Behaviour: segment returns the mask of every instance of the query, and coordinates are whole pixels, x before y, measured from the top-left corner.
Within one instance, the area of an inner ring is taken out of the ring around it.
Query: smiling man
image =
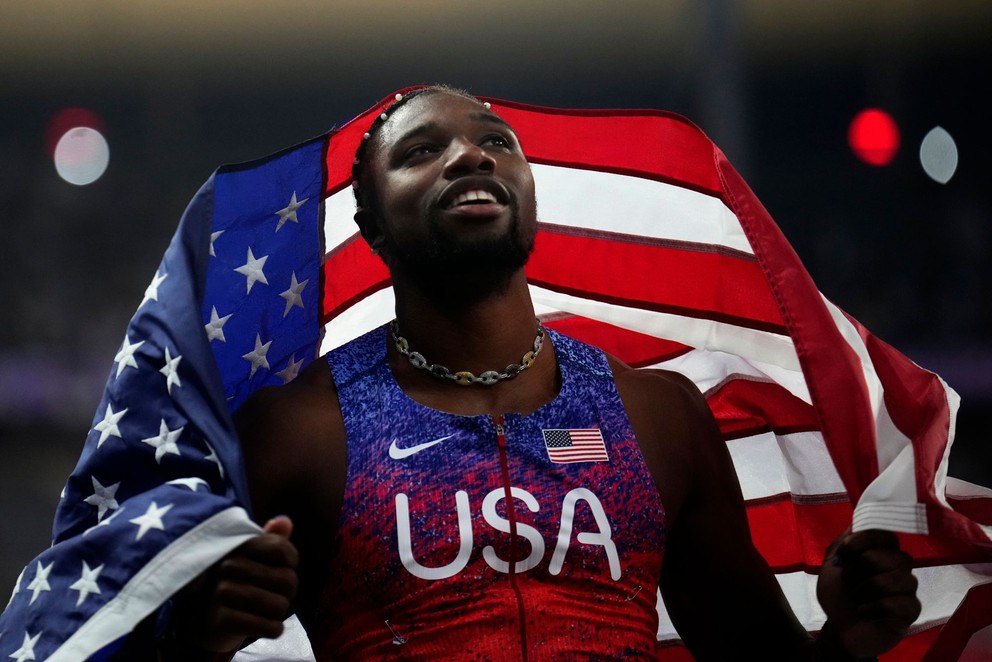
[[[327,354],[287,386],[260,390],[237,413],[255,514],[267,522],[265,533],[241,547],[182,592],[173,612],[169,642],[161,652],[166,659],[229,657],[249,638],[276,636],[289,609],[295,609],[306,627],[318,659],[569,659],[656,658],[656,590],[659,585],[677,630],[697,659],[853,659],[878,655],[897,643],[920,612],[910,560],[891,534],[869,530],[838,539],[821,574],[817,593],[829,620],[818,639],[812,641],[791,612],[769,568],[753,547],[734,469],[707,405],[693,383],[672,372],[632,369],[597,349],[540,326],[523,272],[538,227],[533,177],[513,129],[476,99],[448,88],[427,88],[403,98],[376,119],[359,149],[355,164],[356,220],[366,241],[390,269],[396,298],[396,320]]]

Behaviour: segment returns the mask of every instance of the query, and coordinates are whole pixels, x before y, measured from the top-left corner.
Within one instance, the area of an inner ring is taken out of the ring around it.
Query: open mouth
[[[456,196],[449,202],[446,208],[451,209],[458,207],[474,205],[501,204],[495,195],[491,192],[479,189],[472,189]]]

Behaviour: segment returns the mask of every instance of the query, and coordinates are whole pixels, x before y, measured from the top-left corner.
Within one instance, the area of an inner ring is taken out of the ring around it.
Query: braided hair
[[[466,91],[461,89],[442,84],[429,86],[415,89],[406,94],[396,94],[394,103],[374,118],[371,124],[357,148],[352,169],[352,187],[358,209],[369,209],[378,215],[380,211],[379,202],[372,179],[366,177],[364,166],[368,157],[378,145],[382,127],[390,116],[397,110],[416,97],[442,93],[457,95],[474,101],[482,105],[489,106]]]

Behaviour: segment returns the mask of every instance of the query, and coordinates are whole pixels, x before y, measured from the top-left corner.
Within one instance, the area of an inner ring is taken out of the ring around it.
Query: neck
[[[486,370],[500,370],[508,363],[518,362],[523,354],[531,348],[537,328],[534,310],[523,271],[521,270],[510,277],[507,287],[482,297],[467,300],[443,286],[428,295],[419,287],[395,283],[396,311],[400,332],[409,341],[411,348],[421,353],[432,363],[442,363],[453,371],[468,370],[477,373]]]

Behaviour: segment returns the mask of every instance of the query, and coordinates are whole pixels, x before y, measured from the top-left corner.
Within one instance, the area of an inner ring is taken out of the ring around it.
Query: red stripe
[[[545,108],[490,99],[494,111],[513,126],[529,159],[534,162],[565,164],[615,172],[637,174],[654,179],[677,181],[684,186],[717,194],[721,189],[714,165],[714,146],[696,126],[681,116],[660,111],[616,110],[568,110]]]
[[[853,509],[848,501],[829,503],[795,503],[788,493],[774,497],[746,502],[746,509],[754,545],[766,560],[774,572],[815,571],[822,564],[825,551],[831,542],[848,528]],[[902,548],[912,556],[917,567],[987,561],[987,553],[959,541],[912,534],[897,534]]]
[[[600,301],[649,310],[723,321],[781,333],[784,326],[759,265],[751,260],[718,253],[683,250],[669,246],[626,243],[593,237],[577,236],[544,230],[538,234],[533,255],[527,267],[528,281],[551,290],[585,297]]]
[[[669,340],[658,338],[580,316],[566,315],[557,315],[541,319],[544,325],[571,337],[576,338],[599,348],[634,367],[656,364],[683,354],[691,350],[689,346]]]
[[[725,438],[738,438],[768,431],[784,434],[818,429],[816,413],[812,406],[794,395],[778,383],[761,381],[742,377],[729,380],[706,394],[707,401]]]
[[[974,633],[992,624],[992,583],[971,587],[961,604],[943,628],[922,662],[942,662],[946,660],[958,660],[965,649]],[[968,651],[970,660],[992,659],[992,649],[981,651]]]
[[[379,258],[372,255],[366,243],[359,239],[342,245],[326,256],[322,269],[324,288],[321,306],[321,322],[325,323],[353,304],[388,285],[390,281],[388,270]]]
[[[859,360],[839,332],[811,278],[773,220],[740,176],[721,154],[717,162],[726,195],[726,202],[738,219],[766,276],[796,349],[827,446],[849,494],[855,501],[878,474],[874,421]]]
[[[893,648],[879,657],[880,662],[918,662],[942,630],[939,625],[907,636]],[[680,642],[659,642],[657,649],[657,661],[662,662],[694,662],[694,658],[685,646]],[[933,660],[951,660],[955,658],[943,657]]]

